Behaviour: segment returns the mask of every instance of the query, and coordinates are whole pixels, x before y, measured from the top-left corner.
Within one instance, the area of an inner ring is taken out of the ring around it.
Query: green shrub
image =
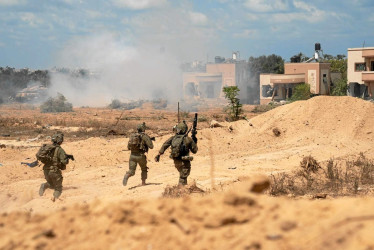
[[[227,86],[222,88],[226,99],[229,101],[229,105],[228,106],[227,111],[229,114],[231,119],[233,120],[237,120],[239,119],[239,115],[242,114],[243,110],[242,109],[242,104],[240,104],[240,101],[238,97],[240,89],[236,86]]]
[[[347,79],[342,78],[335,82],[331,89],[331,95],[334,96],[346,96],[347,94],[347,87],[348,89],[347,83]]]
[[[72,107],[73,107],[71,103],[67,102],[66,98],[60,93],[57,93],[57,96],[54,98],[51,97],[46,100],[40,107],[41,112],[44,113],[64,112],[71,112],[73,111]]]
[[[310,98],[311,97],[310,86],[310,85],[306,83],[304,83],[297,85],[293,90],[293,94],[290,99],[291,103],[292,102],[300,100],[306,100]]]

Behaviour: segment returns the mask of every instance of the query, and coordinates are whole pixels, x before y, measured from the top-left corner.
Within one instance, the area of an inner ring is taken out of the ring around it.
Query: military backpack
[[[53,161],[53,156],[55,151],[57,147],[56,145],[52,144],[43,144],[40,148],[36,155],[37,160],[38,160],[45,164],[52,163]]]
[[[133,150],[139,150],[143,148],[142,145],[142,135],[139,133],[133,133],[132,135],[131,133],[128,143],[128,149]]]
[[[186,135],[177,135],[172,139],[171,146],[171,157],[174,158],[179,158],[186,155],[188,152],[187,145],[186,147],[184,138],[185,140]]]

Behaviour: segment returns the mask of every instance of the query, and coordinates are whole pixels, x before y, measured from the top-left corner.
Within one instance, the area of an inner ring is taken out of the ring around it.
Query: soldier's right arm
[[[171,137],[166,141],[164,143],[161,147],[159,151],[160,156],[161,155],[165,152],[167,148],[171,146],[171,143],[174,137],[173,135],[172,137]]]
[[[68,159],[66,154],[64,150],[65,149],[63,149],[60,147],[58,147],[58,149],[57,156],[61,164],[65,166],[66,165],[69,163],[69,159]]]
[[[149,136],[145,134],[146,135],[142,137],[142,138],[149,149],[153,149],[154,146],[152,141],[150,137]]]

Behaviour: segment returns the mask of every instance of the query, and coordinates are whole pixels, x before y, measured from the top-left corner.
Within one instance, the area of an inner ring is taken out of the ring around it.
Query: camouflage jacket
[[[152,141],[150,137],[146,134],[144,133],[140,133],[142,138],[141,141],[140,148],[137,150],[131,150],[131,153],[140,154],[138,153],[143,154],[147,152],[148,152],[149,149],[153,149],[154,146]]]
[[[43,168],[44,169],[51,169],[55,167],[56,167],[62,170],[66,169],[66,165],[69,163],[69,159],[68,159],[66,154],[63,148],[59,145],[57,145],[54,152],[51,164],[45,164]]]
[[[187,149],[188,149],[188,153],[185,155],[188,156],[190,151],[195,154],[198,150],[197,144],[193,141],[191,137],[187,136],[184,139],[184,143]],[[166,151],[166,149],[170,147],[175,136],[178,136],[176,135],[175,135],[171,137],[166,141],[164,143],[161,147],[162,148],[159,151],[160,156],[162,154]]]

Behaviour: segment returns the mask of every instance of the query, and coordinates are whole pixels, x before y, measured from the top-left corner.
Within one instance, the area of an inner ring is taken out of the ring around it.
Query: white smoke
[[[64,48],[57,54],[56,66],[72,69],[87,69],[95,73],[93,77],[88,77],[87,79],[70,77],[64,74],[53,74],[50,95],[54,95],[58,92],[63,94],[75,106],[87,105],[92,106],[103,106],[109,104],[114,98],[123,101],[130,100],[164,98],[174,102],[182,96],[182,74],[180,66],[183,62],[199,59],[204,59],[207,51],[207,45],[212,48],[213,44],[208,42],[215,38],[205,26],[195,26],[187,19],[191,17],[191,13],[183,8],[179,9],[169,8],[146,13],[125,22],[131,23],[134,31],[126,37],[117,33],[103,32],[84,37],[78,37],[68,42]]]

